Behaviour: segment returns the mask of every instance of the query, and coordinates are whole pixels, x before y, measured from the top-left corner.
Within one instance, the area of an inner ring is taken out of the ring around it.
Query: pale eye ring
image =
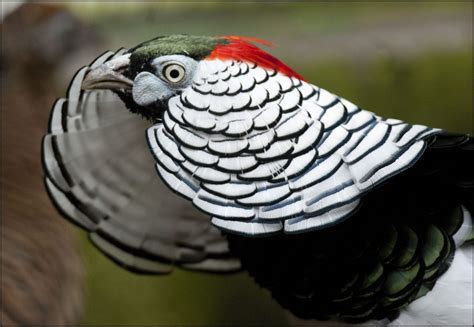
[[[179,83],[184,80],[186,76],[186,72],[185,68],[181,65],[176,63],[172,63],[167,65],[163,68],[163,69],[162,73],[166,80],[173,84]]]

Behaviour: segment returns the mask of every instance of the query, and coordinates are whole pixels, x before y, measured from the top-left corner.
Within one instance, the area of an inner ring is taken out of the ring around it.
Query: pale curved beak
[[[100,89],[117,90],[130,90],[133,86],[133,81],[123,75],[124,71],[129,67],[130,61],[130,54],[126,54],[105,63],[94,69],[89,70],[83,80],[81,87],[84,90]]]

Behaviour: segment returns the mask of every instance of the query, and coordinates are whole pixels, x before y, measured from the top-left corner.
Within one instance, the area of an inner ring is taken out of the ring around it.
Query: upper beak
[[[127,90],[131,89],[133,85],[133,81],[123,75],[123,72],[128,68],[130,61],[130,53],[111,60],[94,69],[89,70],[83,80],[81,88],[84,90],[98,89],[121,90]]]

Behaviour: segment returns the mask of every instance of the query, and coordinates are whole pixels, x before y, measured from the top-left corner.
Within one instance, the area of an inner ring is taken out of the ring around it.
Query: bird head
[[[207,82],[214,75],[225,69],[224,61],[233,60],[240,62],[245,62],[266,69],[280,72],[289,76],[301,77],[280,61],[257,47],[253,43],[272,45],[268,42],[254,38],[230,36],[216,37],[208,36],[172,35],[158,37],[140,44],[121,56],[107,62],[96,68],[89,71],[84,80],[82,86],[83,90],[98,89],[108,89],[117,93],[131,111],[139,114],[152,121],[160,121],[163,113],[167,107],[167,102],[172,96],[180,94],[194,83],[198,85]]]

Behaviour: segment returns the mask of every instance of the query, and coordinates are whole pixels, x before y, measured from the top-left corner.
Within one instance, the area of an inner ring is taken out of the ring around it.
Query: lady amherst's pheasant
[[[229,272],[244,269],[284,307],[300,318],[354,322],[377,320],[382,323],[472,324],[472,213],[474,209],[474,139],[468,136],[448,133],[442,130],[380,117],[304,80],[299,74],[255,45],[267,43],[253,38],[175,35],[155,38],[131,49],[105,53],[77,73],[70,85],[67,98],[59,99],[53,107],[49,130],[43,141],[43,155],[47,188],[53,201],[65,216],[90,232],[91,241],[113,260],[134,271],[159,274],[171,272],[173,266],[212,272]]]

